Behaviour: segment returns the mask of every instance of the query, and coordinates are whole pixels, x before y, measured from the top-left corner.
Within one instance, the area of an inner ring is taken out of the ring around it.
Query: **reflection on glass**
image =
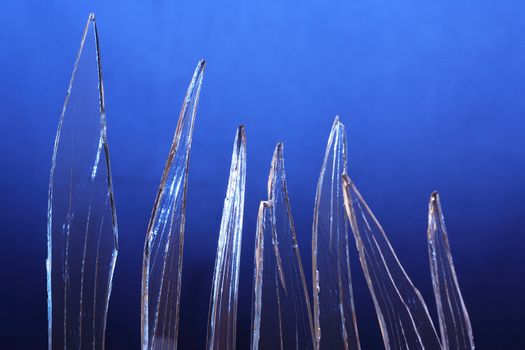
[[[429,203],[428,222],[428,243],[432,280],[437,309],[440,328],[442,345],[446,349],[470,350],[475,348],[473,338],[472,329],[468,313],[463,300],[459,286],[451,253],[446,229],[440,201],[439,193],[435,192],[431,194]]]
[[[234,350],[236,346],[236,322],[238,297],[239,267],[241,246],[246,174],[246,138],[244,128],[241,124],[237,131],[234,143],[228,185],[223,210],[213,277],[210,302],[207,339],[207,349],[226,350]]]
[[[205,61],[200,61],[196,68],[185,97],[172,144],[168,156],[148,227],[144,249],[142,276],[142,307],[141,311],[142,349],[175,349],[177,345],[183,253],[186,195],[189,160],[194,123],[205,66]]]
[[[364,273],[373,299],[384,343],[386,349],[441,349],[441,345],[426,305],[420,293],[415,287],[402,266],[380,224],[349,177],[345,174],[343,178],[343,184],[345,207],[355,238],[361,264]]]
[[[84,348],[103,349],[109,300],[118,247],[117,221],[115,211],[108,145],[106,138],[106,121],[103,86],[97,28],[94,14],[90,14],[83,34],[59,123],[54,146],[49,186],[47,234],[48,238],[47,275],[48,305],[48,349],[77,349]]]
[[[257,222],[255,259],[251,346],[252,350],[263,349],[313,349],[314,344],[312,318],[309,295],[306,283],[289,202],[284,165],[283,150],[283,144],[277,144],[273,157],[268,182],[268,201],[261,201]]]
[[[312,240],[313,308],[316,349],[346,349],[351,350],[360,349],[360,345],[355,313],[349,255],[348,226],[344,213],[343,196],[341,176],[346,173],[347,163],[346,132],[344,126],[337,116],[331,130],[325,154],[317,187],[314,212]]]

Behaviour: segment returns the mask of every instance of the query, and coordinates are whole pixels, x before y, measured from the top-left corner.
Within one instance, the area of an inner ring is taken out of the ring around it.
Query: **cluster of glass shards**
[[[361,349],[353,293],[349,253],[354,241],[373,302],[386,349],[474,349],[472,330],[460,290],[451,254],[439,197],[435,191],[430,197],[428,217],[428,248],[439,330],[439,336],[423,298],[401,264],[386,234],[347,173],[346,130],[337,117],[329,135],[315,196],[312,230],[312,287],[306,281],[287,188],[282,142],[275,147],[268,177],[267,198],[260,202],[255,233],[251,349]],[[118,248],[117,220],[112,188],[109,152],[106,136],[106,117],[96,18],[91,14],[85,27],[56,135],[49,183],[47,280],[48,300],[48,349],[104,349],[106,321]],[[143,349],[177,349],[185,225],[185,210],[189,163],[194,124],[206,62],[199,61],[189,84],[153,208],[146,235],[143,253],[141,306],[141,345]],[[210,298],[206,349],[235,349],[237,307],[246,174],[246,138],[244,126],[236,131],[219,235]]]

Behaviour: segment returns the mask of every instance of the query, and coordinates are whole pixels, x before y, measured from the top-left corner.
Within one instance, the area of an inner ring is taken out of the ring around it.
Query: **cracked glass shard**
[[[236,348],[236,324],[238,293],[239,267],[241,247],[243,217],[246,173],[246,139],[244,126],[240,125],[237,131],[233,150],[226,196],[225,198],[220,229],[212,285],[209,310],[207,337],[207,349],[232,350]]]
[[[420,293],[415,287],[399,261],[385,233],[374,215],[349,177],[345,174],[343,178],[343,184],[345,207],[355,238],[361,264],[373,300],[386,349],[441,349],[440,342],[426,305]]]
[[[112,186],[109,153],[106,137],[106,121],[103,85],[97,29],[94,15],[90,13],[82,38],[60,118],[54,145],[49,185],[47,229],[48,250],[47,261],[48,321],[48,349],[83,348],[103,349],[108,307],[118,247],[117,223]]]
[[[271,164],[268,182],[268,201],[261,201],[258,215],[256,236],[253,305],[252,314],[252,331],[251,346],[252,350],[263,349],[313,349],[314,344],[312,318],[310,301],[299,250],[287,191],[283,152],[283,146],[280,142],[276,147]]]
[[[439,193],[435,192],[431,194],[429,203],[428,224],[428,244],[432,281],[438,314],[441,337],[441,341],[444,349],[475,349],[472,330],[468,313],[461,294],[450,249],[445,223],[441,207],[440,198]]]
[[[348,234],[349,228],[345,217],[344,210],[341,175],[346,172],[347,162],[346,135],[345,128],[337,116],[331,130],[317,187],[314,212],[312,239],[313,306],[314,326],[315,333],[316,349],[360,349],[360,345],[354,305],[348,245]]]
[[[141,326],[142,349],[176,349],[177,341],[182,270],[186,195],[188,171],[193,129],[205,65],[205,61],[200,61],[197,65],[186,93],[176,129],[155,201],[147,231],[144,249],[142,275],[142,293]]]

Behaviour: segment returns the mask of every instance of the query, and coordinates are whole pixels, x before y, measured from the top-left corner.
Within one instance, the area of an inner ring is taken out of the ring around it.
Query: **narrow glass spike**
[[[468,313],[463,300],[456,274],[449,244],[448,237],[442,212],[439,193],[435,192],[431,194],[429,203],[428,224],[428,245],[432,279],[433,286],[437,309],[441,335],[441,340],[444,349],[475,349],[472,330]]]
[[[295,228],[292,218],[287,190],[283,153],[283,146],[280,142],[276,147],[273,157],[268,182],[268,201],[261,202],[257,222],[255,257],[254,285],[251,346],[252,350],[263,349],[313,349],[314,345],[312,318],[309,296],[298,246]]]
[[[384,231],[350,178],[345,174],[343,180],[345,207],[355,238],[360,260],[374,303],[386,350],[403,349],[441,349],[441,345],[426,305],[420,293],[415,287],[403,268],[396,255]]]
[[[354,305],[348,245],[348,224],[345,218],[341,175],[346,173],[347,163],[346,134],[344,125],[336,117],[331,130],[325,154],[317,187],[314,212],[312,240],[313,305],[313,309],[316,349],[344,349],[349,350],[360,349],[360,345]]]
[[[48,252],[46,264],[47,270],[48,316],[48,349],[103,349],[108,307],[118,247],[118,232],[112,185],[108,144],[106,138],[106,119],[97,27],[94,14],[90,14],[85,27],[57,129],[50,173],[48,202],[47,233]]]
[[[187,180],[193,129],[205,66],[205,61],[199,61],[186,93],[173,140],[166,163],[148,227],[145,241],[142,274],[142,298],[141,323],[142,349],[176,349],[177,341],[182,270]]]
[[[213,277],[209,313],[207,337],[207,349],[232,350],[236,349],[236,323],[238,294],[239,266],[241,247],[243,217],[246,173],[246,137],[244,128],[241,124],[237,131],[233,149],[228,185],[223,210]]]

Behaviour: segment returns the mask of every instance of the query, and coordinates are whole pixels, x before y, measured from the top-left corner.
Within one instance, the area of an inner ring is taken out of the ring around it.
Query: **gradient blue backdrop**
[[[249,342],[254,235],[257,204],[265,197],[266,179],[275,142],[283,141],[291,202],[308,279],[311,275],[310,240],[315,187],[333,116],[340,114],[349,131],[350,173],[382,223],[402,261],[434,312],[425,237],[428,194],[434,189],[440,190],[459,278],[479,349],[525,349],[525,258],[524,253],[525,153],[525,2],[517,0],[440,1],[378,0],[323,1],[150,1],[30,2],[21,0],[1,3],[0,40],[1,167],[0,347],[6,349],[43,349],[46,345],[46,292],[45,288],[46,214],[49,169],[56,127],[87,13],[95,10],[99,24],[116,203],[120,229],[120,248],[109,312],[107,337],[108,349],[138,349],[140,333],[140,271],[145,230],[186,87],[199,57],[208,61],[196,124],[190,166],[180,336],[180,349],[202,349],[204,345],[213,263],[235,129],[241,122],[247,126],[248,168],[238,319],[239,349],[246,349]],[[380,349],[381,342],[371,300],[354,253],[353,266],[359,326],[365,349]]]

